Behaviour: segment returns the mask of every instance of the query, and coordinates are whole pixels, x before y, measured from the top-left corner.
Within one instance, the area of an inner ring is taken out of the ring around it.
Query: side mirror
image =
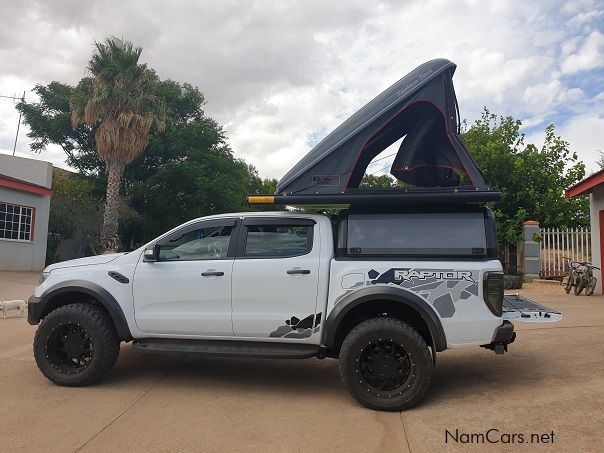
[[[160,246],[159,244],[154,244],[149,246],[144,250],[143,259],[144,262],[156,262],[159,260]]]

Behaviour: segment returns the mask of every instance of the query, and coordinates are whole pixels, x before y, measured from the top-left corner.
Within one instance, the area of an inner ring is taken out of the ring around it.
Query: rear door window
[[[247,225],[247,233],[245,245],[244,256],[249,258],[272,257],[276,258],[283,257],[290,257],[304,255],[310,252],[312,248],[313,229],[313,225],[301,225],[293,223],[289,225],[280,224]]]
[[[402,255],[425,256],[457,256],[466,255],[470,256],[485,255],[487,246],[486,239],[484,215],[478,211],[477,213],[416,213],[394,214],[350,214],[348,218],[347,247],[347,253],[354,255]]]

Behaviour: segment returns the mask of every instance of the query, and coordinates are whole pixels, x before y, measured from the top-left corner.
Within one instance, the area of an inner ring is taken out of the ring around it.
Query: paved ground
[[[539,293],[529,289],[531,297],[563,312],[565,319],[557,324],[524,326],[517,322],[518,338],[504,357],[479,348],[449,351],[440,354],[434,382],[422,405],[403,413],[381,413],[363,409],[354,403],[339,383],[337,364],[334,360],[278,361],[256,360],[216,360],[131,353],[129,345],[124,345],[117,366],[103,382],[95,386],[76,389],[58,387],[46,381],[38,371],[32,358],[31,341],[35,329],[19,318],[0,319],[0,451],[142,451],[383,451],[496,451],[535,447],[527,444],[463,444],[464,433],[484,433],[491,428],[491,440],[505,434],[523,434],[526,443],[532,434],[554,434],[553,442],[539,446],[543,451],[604,451],[604,296],[581,297]],[[0,297],[29,297],[37,276],[25,273],[0,272]],[[446,430],[459,436],[460,444],[450,437],[445,444]]]

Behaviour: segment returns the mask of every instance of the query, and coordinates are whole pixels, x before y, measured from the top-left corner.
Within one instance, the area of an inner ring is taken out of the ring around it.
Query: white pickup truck
[[[61,262],[47,267],[29,303],[28,322],[39,325],[33,344],[36,363],[46,377],[59,385],[78,386],[94,383],[112,368],[118,357],[121,342],[132,342],[134,350],[268,358],[339,358],[342,381],[354,398],[367,407],[384,410],[403,410],[418,402],[429,386],[438,352],[447,349],[481,345],[502,354],[516,337],[510,319],[525,321],[556,321],[561,314],[520,297],[504,299],[502,267],[497,258],[494,217],[488,208],[457,206],[453,209],[407,209],[403,212],[351,209],[332,216],[285,212],[251,212],[204,217],[183,224],[134,251]]]

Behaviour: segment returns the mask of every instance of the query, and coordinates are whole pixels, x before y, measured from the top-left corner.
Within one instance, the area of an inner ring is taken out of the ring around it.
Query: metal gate
[[[541,228],[540,273],[541,278],[561,277],[567,274],[567,261],[564,256],[578,262],[591,261],[591,237],[590,228],[581,228],[567,229],[563,230],[556,228]]]

